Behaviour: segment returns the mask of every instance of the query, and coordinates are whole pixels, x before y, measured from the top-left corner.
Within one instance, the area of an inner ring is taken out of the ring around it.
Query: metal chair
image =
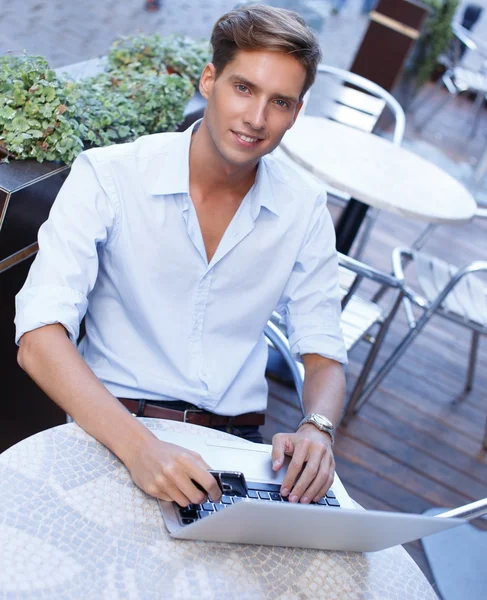
[[[421,104],[435,92],[435,90],[444,86],[448,92],[447,96],[434,104],[415,126],[420,132],[426,124],[430,122],[439,111],[460,94],[466,92],[475,94],[474,109],[474,114],[470,131],[470,136],[475,132],[480,112],[487,94],[487,47],[467,29],[455,22],[452,26],[453,37],[445,53],[440,57],[439,62],[445,66],[446,70],[433,89],[425,96],[420,97]],[[465,49],[477,55],[481,63],[477,70],[460,65]]]
[[[394,144],[400,145],[404,136],[405,126],[405,117],[403,109],[395,98],[391,94],[375,83],[363,77],[345,70],[327,65],[321,64],[318,68],[318,73],[314,84],[305,98],[305,105],[302,112],[315,116],[326,118],[369,133],[376,132],[379,119],[386,111],[390,113],[393,121],[392,140]],[[378,209],[369,209],[353,254],[354,258],[360,258],[370,235],[371,229],[379,213]],[[351,197],[334,188],[327,186],[331,202],[341,206],[345,205]]]
[[[400,305],[405,292],[402,283],[394,276],[382,272],[343,254],[339,254],[340,272],[340,285],[342,300],[341,326],[347,351],[351,352],[359,342],[365,341],[369,343],[371,347],[355,385],[350,394],[343,420],[346,423],[360,397],[388,329]],[[391,296],[388,307],[382,307],[377,303],[357,293],[359,287],[364,280],[370,281],[384,289],[391,290]],[[273,326],[273,332],[277,331],[285,338],[288,349],[284,319],[275,311],[267,327]],[[282,366],[273,361],[268,364],[268,372],[273,373],[283,380],[288,381],[290,376]],[[304,370],[301,363],[297,363],[299,369],[304,376]],[[289,367],[289,356],[285,361]],[[272,354],[272,344],[268,343]],[[297,381],[294,373],[293,380]],[[269,335],[268,340],[273,341]]]
[[[302,391],[304,379],[304,368],[303,364],[295,360],[292,355],[287,337],[284,334],[274,321],[279,319],[279,315],[274,312],[273,319],[269,320],[265,328],[264,333],[269,347],[273,348],[278,351],[285,362],[291,374],[296,390],[298,396],[301,413],[305,417],[305,412],[302,399]]]
[[[423,251],[415,249],[396,248],[392,255],[393,272],[398,281],[403,282],[404,295],[402,300],[404,304],[409,328],[408,332],[361,393],[353,409],[353,414],[358,411],[413,342],[431,318],[435,314],[470,329],[472,333],[472,338],[464,392],[458,401],[464,400],[468,392],[472,390],[479,339],[481,335],[487,335],[487,286],[477,273],[487,273],[487,261],[476,261],[459,268]],[[405,268],[410,272],[415,270],[415,282],[420,291],[416,292],[406,283]],[[413,309],[414,305],[424,311],[419,318],[415,317]],[[487,422],[483,440],[483,447],[487,450]],[[487,218],[487,210],[480,209],[477,216]]]

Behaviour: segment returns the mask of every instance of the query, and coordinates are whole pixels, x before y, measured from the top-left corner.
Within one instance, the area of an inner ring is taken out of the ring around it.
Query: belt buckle
[[[184,411],[183,418],[183,422],[185,423],[189,422],[187,420],[187,414],[190,413],[201,413],[205,412],[201,409],[196,408],[192,409],[194,408],[190,409],[185,409]]]

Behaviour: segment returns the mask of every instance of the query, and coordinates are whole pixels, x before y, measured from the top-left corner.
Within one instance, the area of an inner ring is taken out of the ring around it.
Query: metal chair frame
[[[402,283],[404,294],[401,300],[404,304],[409,330],[399,344],[364,388],[352,410],[352,414],[356,413],[367,400],[414,341],[433,316],[437,315],[468,328],[472,331],[472,337],[464,393],[457,402],[464,400],[467,393],[472,389],[477,351],[480,335],[487,335],[487,309],[485,316],[485,325],[473,320],[455,313],[445,307],[445,303],[450,293],[454,293],[458,286],[463,284],[472,286],[472,282],[468,283],[468,277],[476,273],[487,272],[487,261],[476,261],[462,267],[454,272],[433,300],[415,292],[405,284],[404,267],[418,258],[419,251],[411,249],[397,248],[393,252],[393,271],[396,278]],[[416,319],[413,310],[413,305],[423,310],[421,316]],[[482,444],[487,450],[487,421]],[[487,296],[487,287],[483,291]]]
[[[361,76],[346,70],[320,63],[317,75],[323,74],[341,83],[342,94],[333,94],[324,97],[344,114],[331,115],[329,111],[324,114],[320,111],[319,116],[331,119],[346,125],[364,130],[371,133],[384,110],[388,109],[394,118],[394,130],[392,136],[392,142],[396,145],[401,145],[404,135],[406,121],[404,111],[398,101],[388,92],[377,84]],[[354,258],[360,258],[368,241],[372,227],[379,214],[378,209],[370,208],[368,212],[353,254]],[[342,206],[349,200],[350,196],[334,188],[327,186],[330,194],[330,200],[336,204]],[[310,105],[310,101],[313,88],[306,94],[303,114]],[[354,113],[362,120],[361,126],[352,123]],[[381,102],[371,102],[377,100]]]
[[[435,90],[444,86],[448,92],[447,98],[443,98],[432,107],[416,126],[417,131],[421,131],[427,123],[431,122],[434,116],[451,101],[460,94],[466,92],[475,93],[474,114],[469,135],[472,136],[475,132],[481,109],[487,93],[487,47],[467,29],[458,23],[453,23],[452,28],[454,36],[441,62],[446,66],[446,70],[434,87],[427,95],[423,95],[421,99],[422,103],[433,94]],[[483,58],[482,68],[476,70],[460,66],[463,53],[465,49],[475,53]],[[476,86],[474,79],[478,80]],[[479,86],[480,81],[484,84]]]

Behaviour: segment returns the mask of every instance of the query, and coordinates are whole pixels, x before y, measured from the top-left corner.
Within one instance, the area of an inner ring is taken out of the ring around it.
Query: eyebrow
[[[231,75],[229,79],[233,82],[237,83],[237,82],[241,83],[254,90],[261,91],[261,88],[256,84],[250,81],[246,77],[235,74]],[[293,96],[289,96],[284,94],[279,93],[274,95],[281,99],[282,99],[290,103],[295,103],[295,104],[299,103],[299,99]]]

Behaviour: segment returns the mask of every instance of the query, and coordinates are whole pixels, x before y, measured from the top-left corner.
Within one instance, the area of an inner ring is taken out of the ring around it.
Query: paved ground
[[[215,20],[222,14],[237,4],[237,0],[161,0],[161,9],[156,12],[146,12],[144,0],[82,0],[74,3],[67,0],[0,0],[0,53],[8,51],[25,51],[46,56],[53,68],[104,55],[116,36],[129,34],[140,30],[148,33],[157,32],[162,35],[181,33],[197,39],[208,38]],[[484,183],[473,187],[472,172],[482,153],[487,135],[487,118],[484,114],[474,137],[470,138],[466,135],[471,104],[460,102],[434,119],[420,134],[415,127],[417,114],[409,114],[405,145],[441,166],[472,189],[479,200],[487,202],[487,190]],[[275,4],[298,10],[319,34],[325,63],[346,68],[350,66],[368,24],[368,17],[361,14],[362,0],[348,0],[340,15],[331,15],[332,0],[268,0],[268,4]],[[475,27],[476,33],[487,39],[487,9]],[[487,8],[487,0],[474,0],[479,3]]]

